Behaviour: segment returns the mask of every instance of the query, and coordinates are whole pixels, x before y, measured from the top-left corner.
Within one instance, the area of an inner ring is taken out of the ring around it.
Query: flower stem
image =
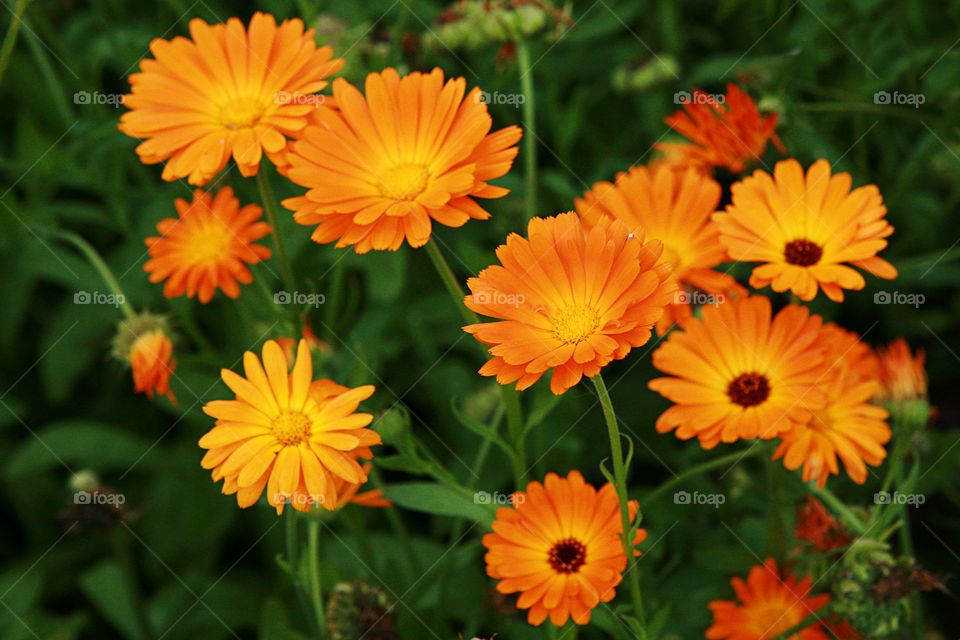
[[[533,82],[532,68],[527,40],[519,40],[517,44],[517,59],[522,91],[524,98],[522,106],[523,115],[524,133],[525,191],[525,210],[528,218],[534,217],[537,213],[537,169],[536,146],[535,101]]]
[[[257,173],[256,179],[264,209],[271,229],[283,284],[291,295],[296,291],[295,279],[280,229],[276,209],[275,197],[265,168],[261,166]]]
[[[30,0],[19,0],[11,12],[11,21],[9,25],[0,50],[0,82],[1,84],[9,63],[22,21],[22,17]]]
[[[309,590],[317,624],[322,638],[328,637],[328,630],[322,594],[322,585],[319,570],[319,520],[315,516],[308,521],[308,532],[307,565]]]
[[[640,501],[643,508],[661,496],[690,478],[717,468],[739,463],[741,460],[758,455],[764,451],[763,447],[753,446],[746,451],[739,451],[703,462],[689,469],[660,485]]]
[[[307,597],[303,584],[300,558],[299,554],[300,548],[300,542],[297,530],[297,522],[298,514],[288,505],[283,516],[285,523],[285,532],[286,554],[288,567],[298,601],[303,612],[310,622],[313,637],[317,640],[323,639],[317,620],[317,613],[311,613],[311,604]]]
[[[509,437],[515,453],[513,461],[513,472],[517,490],[526,487],[526,473],[525,436],[522,411],[518,395],[514,390],[506,386],[500,385],[501,396],[506,410]],[[465,321],[470,324],[480,323],[480,317],[464,305],[463,301],[466,294],[436,243],[430,240],[425,246],[431,261]],[[480,343],[476,343],[480,345],[486,355],[486,348]]]
[[[629,513],[629,503],[627,495],[627,468],[624,460],[618,423],[608,391],[600,373],[592,377],[602,407],[610,442],[614,474],[614,482],[619,502],[623,530],[621,536],[623,549],[627,562],[625,572],[629,577],[629,584],[635,615],[640,625],[641,640],[646,639],[646,626],[638,575],[634,570],[635,564],[633,537],[633,530]],[[638,511],[637,520],[638,524],[642,515]]]
[[[817,487],[815,481],[811,481],[808,485],[810,491],[813,493],[835,511],[856,536],[863,536],[869,528],[855,515],[851,509],[838,498],[828,489],[825,487],[821,489]]]
[[[86,257],[88,261],[101,277],[106,285],[121,303],[118,305],[128,320],[134,320],[135,314],[130,306],[125,303],[127,299],[116,277],[97,251],[83,238],[76,233],[60,230],[54,234],[61,239],[74,245]]]

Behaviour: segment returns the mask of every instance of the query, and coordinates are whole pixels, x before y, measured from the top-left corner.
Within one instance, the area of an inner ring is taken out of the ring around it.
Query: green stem
[[[1,84],[9,63],[22,21],[22,17],[30,0],[18,0],[12,12],[11,21],[3,41],[2,47],[0,47],[0,82]]]
[[[629,577],[629,585],[635,615],[640,625],[641,640],[646,639],[646,625],[637,571],[632,570],[635,566],[633,538],[632,534],[633,530],[629,513],[629,503],[627,493],[627,471],[622,450],[620,433],[617,420],[607,388],[600,373],[592,377],[603,411],[610,442],[615,484],[619,502],[623,530],[621,535],[623,548],[627,561],[625,572]],[[638,512],[636,518],[639,524],[642,515]]]
[[[332,272],[330,278],[328,290],[329,294],[325,300],[324,309],[324,323],[330,335],[327,337],[331,339],[334,337],[334,329],[338,318],[341,317],[341,300],[343,292],[346,270],[344,262],[344,258],[340,257],[331,268]]]
[[[831,509],[837,513],[851,531],[858,536],[864,536],[869,527],[863,523],[849,507],[836,497],[830,490],[825,487],[821,489],[817,487],[815,481],[811,481],[808,485],[810,492],[827,504]]]
[[[309,590],[317,624],[321,633],[321,638],[327,638],[328,630],[322,594],[322,586],[319,569],[319,529],[320,523],[316,516],[308,520],[308,532],[307,565]]]
[[[525,488],[527,471],[525,449],[525,435],[522,411],[517,391],[500,384],[500,391],[507,415],[508,434],[515,453],[513,464],[513,472],[517,490]],[[469,324],[475,324],[480,322],[479,316],[464,305],[464,299],[466,294],[435,241],[429,241],[425,246],[429,257],[464,320]],[[485,346],[478,342],[485,355],[488,355]]]
[[[537,215],[537,169],[536,146],[535,97],[533,82],[532,69],[528,44],[526,40],[520,40],[517,44],[517,53],[518,69],[524,101],[522,105],[524,130],[524,154],[526,187],[525,188],[525,209],[527,217],[531,218]]]
[[[768,499],[767,556],[778,558],[784,558],[784,549],[786,536],[783,513],[779,507],[780,503],[778,497],[783,468],[780,463],[769,458],[765,459],[767,475],[767,485]]]
[[[310,622],[313,637],[319,640],[323,637],[317,623],[317,614],[311,614],[311,605],[304,588],[302,577],[301,565],[299,553],[300,549],[300,543],[297,528],[297,522],[298,514],[288,505],[283,516],[285,523],[285,538],[287,562],[296,595],[303,613]]]
[[[296,290],[296,286],[293,271],[288,257],[280,228],[276,211],[275,199],[265,167],[261,166],[257,173],[256,179],[264,209],[271,229],[278,261],[284,286],[292,296]]]
[[[703,462],[689,469],[660,485],[640,501],[642,507],[644,507],[682,483],[691,478],[714,469],[737,463],[744,459],[758,455],[764,451],[762,447],[754,446],[746,451],[739,451]]]
[[[124,301],[119,306],[128,320],[133,320],[136,316],[131,307],[126,303],[127,299],[119,283],[111,270],[96,250],[87,241],[77,234],[67,231],[58,231],[54,234],[63,240],[73,244],[87,259],[91,265],[98,273],[106,285],[117,298]]]
[[[142,592],[140,588],[140,578],[132,546],[132,530],[125,526],[125,530],[117,528],[114,532],[114,543],[116,554],[120,562],[127,572],[130,580],[129,587],[131,591],[129,595],[135,609],[135,623],[139,629],[141,637],[145,640],[155,637],[150,624]]]

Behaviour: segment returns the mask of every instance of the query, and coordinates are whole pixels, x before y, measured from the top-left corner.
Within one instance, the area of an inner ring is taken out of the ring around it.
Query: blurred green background
[[[188,20],[248,19],[256,9],[307,19],[348,63],[341,74],[354,82],[389,64],[408,70],[439,67],[491,92],[517,94],[521,87],[514,59],[496,43],[467,50],[437,43],[434,33],[444,5],[426,0],[355,2],[168,0],[154,2],[37,0],[29,4],[0,89],[0,342],[0,605],[0,638],[291,638],[287,627],[303,628],[295,600],[275,557],[282,551],[282,525],[266,505],[240,511],[199,466],[198,438],[212,426],[201,404],[228,395],[217,371],[236,365],[244,350],[282,331],[271,309],[251,287],[235,303],[219,295],[206,307],[186,299],[165,300],[143,271],[146,238],[192,187],[160,180],[160,167],[139,164],[134,141],[116,130],[122,108],[75,96],[122,94],[153,38],[188,34]],[[736,81],[765,108],[780,112],[779,136],[804,166],[821,157],[853,175],[854,185],[877,183],[896,229],[884,254],[901,272],[893,283],[867,276],[867,288],[837,306],[820,295],[812,308],[878,345],[900,335],[927,351],[932,397],[940,419],[923,441],[921,489],[928,501],[910,513],[922,564],[938,572],[957,574],[960,533],[956,395],[960,302],[960,130],[960,2],[734,0],[719,2],[575,1],[568,8],[574,25],[560,37],[533,39],[540,214],[563,212],[593,183],[652,159],[651,144],[672,137],[662,120],[676,109],[674,93],[697,87],[715,93]],[[345,285],[338,304],[311,312],[311,324],[329,347],[317,371],[347,385],[374,383],[379,391],[367,404],[393,443],[414,432],[461,483],[491,492],[510,490],[509,466],[495,449],[478,469],[479,437],[458,422],[450,403],[482,420],[496,403],[494,384],[474,373],[482,361],[424,252],[410,249],[341,258],[344,251],[310,243],[310,230],[283,216],[300,281],[329,295],[338,270]],[[322,540],[325,585],[363,579],[381,587],[396,605],[397,627],[402,638],[546,638],[547,630],[530,628],[484,574],[480,527],[451,517],[350,507],[327,521]],[[648,609],[667,616],[666,630],[682,638],[700,637],[709,623],[708,600],[733,597],[728,581],[786,544],[767,528],[763,459],[750,459],[729,472],[696,479],[688,488],[718,487],[731,498],[718,509],[677,507],[667,494],[648,506],[643,525],[650,533],[640,565]],[[102,252],[135,308],[169,313],[179,335],[173,384],[180,406],[134,394],[129,372],[107,355],[119,313],[108,305],[75,304],[76,293],[107,290],[81,256],[49,235],[57,227],[79,232]],[[604,371],[618,411],[636,443],[631,492],[638,497],[694,463],[734,450],[732,446],[710,453],[652,429],[666,403],[649,390],[651,343]],[[603,481],[597,465],[608,453],[599,409],[583,384],[565,395],[529,443],[532,477],[579,468],[595,484]],[[523,227],[522,156],[501,183],[515,193],[487,204],[493,219],[436,231],[458,276],[465,279],[493,261],[496,244]],[[72,513],[71,475],[88,469],[126,498],[124,520]],[[955,603],[944,594],[924,595],[929,627],[956,632]],[[829,484],[852,504],[871,505],[875,485],[857,486],[843,476]],[[387,484],[421,481],[414,464],[399,457],[382,473]],[[221,183],[233,185],[243,203],[259,201],[254,183],[231,170]],[[587,638],[619,634],[617,621],[601,606]],[[924,296],[920,306],[873,304],[880,290]],[[522,396],[527,410],[548,407],[551,395],[544,380]],[[522,123],[521,109],[492,104],[495,128]],[[877,91],[923,95],[923,105],[876,103]],[[778,499],[790,504],[804,495],[798,474],[791,474]],[[14,0],[0,0],[0,33],[6,33],[16,8]],[[300,193],[269,169],[280,197]],[[262,265],[253,271],[275,291],[280,287]]]

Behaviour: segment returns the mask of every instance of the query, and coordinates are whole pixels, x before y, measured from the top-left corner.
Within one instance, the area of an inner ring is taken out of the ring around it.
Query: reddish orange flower
[[[848,545],[851,541],[851,537],[840,523],[830,515],[822,503],[812,495],[808,494],[805,502],[798,507],[795,535],[797,539],[809,541],[820,552],[828,552]]]
[[[143,267],[154,283],[166,280],[163,294],[169,298],[185,294],[189,297],[197,296],[201,303],[209,302],[218,286],[228,297],[236,298],[239,294],[238,282],[248,284],[254,279],[247,266],[270,257],[270,249],[253,242],[271,233],[270,225],[260,220],[263,211],[258,205],[250,204],[241,208],[230,187],[223,187],[212,200],[210,195],[199,189],[195,191],[192,204],[178,198],[175,203],[179,218],[166,218],[156,226],[161,236],[145,239],[151,258]]]
[[[831,300],[839,302],[844,299],[843,289],[861,290],[866,280],[853,266],[885,279],[896,278],[897,270],[876,254],[888,245],[886,239],[895,229],[885,221],[886,210],[876,186],[869,185],[850,191],[851,177],[846,172],[833,175],[826,159],[815,162],[806,173],[796,160],[790,159],[775,164],[773,176],[759,170],[731,187],[732,201],[725,212],[718,212],[713,216],[720,228],[720,239],[734,260],[763,263],[753,269],[749,285],[758,289],[767,286],[778,292],[789,290],[805,301],[812,300],[820,287]]]
[[[172,403],[176,404],[176,399],[169,387],[169,380],[176,367],[176,361],[172,358],[173,346],[171,339],[162,329],[158,328],[139,334],[134,340],[129,350],[128,358],[132,369],[135,391],[144,393],[151,399],[155,393],[166,396]]]
[[[715,272],[712,268],[729,259],[719,240],[719,229],[710,219],[720,201],[722,187],[711,178],[691,168],[681,169],[662,163],[653,168],[635,167],[616,176],[615,183],[598,182],[580,199],[575,199],[576,210],[588,225],[594,225],[602,216],[620,220],[633,232],[645,231],[647,237],[661,241],[664,246],[661,262],[670,264],[675,278],[689,288],[679,291],[657,324],[657,333],[662,336],[674,323],[683,321],[692,315],[691,304],[716,304],[729,294],[745,294],[746,290],[737,283],[731,275]]]
[[[886,346],[876,348],[880,386],[874,399],[878,403],[902,401],[927,398],[927,375],[924,367],[925,353],[922,348],[917,349],[916,356],[912,355],[908,343],[901,337]]]
[[[313,115],[321,124],[309,126],[287,151],[285,174],[294,182],[309,189],[306,195],[283,201],[301,225],[318,225],[311,236],[317,243],[337,242],[336,247],[354,246],[355,252],[398,249],[405,240],[413,247],[423,246],[430,237],[433,222],[456,228],[470,220],[490,217],[474,198],[500,198],[509,191],[487,183],[510,171],[522,131],[515,125],[489,134],[493,122],[477,87],[466,93],[466,79],[445,80],[439,67],[428,74],[414,72],[402,77],[391,67],[381,73],[370,73],[366,80],[366,96],[343,79],[334,80],[333,91],[338,109],[316,109]]]
[[[761,116],[752,99],[732,83],[727,85],[727,92],[723,102],[695,88],[685,106],[666,119],[667,124],[690,141],[690,143],[657,143],[653,147],[666,153],[671,161],[708,171],[715,167],[723,167],[734,173],[742,172],[744,167],[757,161],[765,151],[768,141],[772,141],[781,154],[786,151],[776,134],[777,113]]]
[[[751,569],[745,582],[738,577],[732,578],[731,583],[739,601],[713,601],[708,604],[713,614],[713,624],[706,632],[706,638],[713,640],[771,640],[783,632],[797,625],[831,601],[828,594],[811,595],[812,581],[808,576],[798,581],[792,574],[782,579],[774,559],[768,558],[764,563]],[[791,636],[787,640],[830,640],[819,621]]]
[[[528,622],[537,626],[549,617],[552,624],[562,626],[569,619],[580,626],[589,622],[592,609],[600,603],[612,600],[627,564],[621,540],[623,529],[616,490],[610,482],[598,490],[585,482],[578,471],[571,471],[565,479],[549,472],[543,485],[538,482],[530,482],[525,492],[514,492],[511,506],[498,509],[492,532],[484,536],[483,545],[488,549],[485,558],[488,576],[499,580],[496,591],[507,594],[521,592],[516,607],[528,610]],[[638,529],[634,544],[638,544],[646,538],[646,530]],[[630,501],[630,517],[635,519],[637,508],[636,501]]]
[[[502,265],[492,265],[467,281],[472,294],[465,298],[466,306],[477,313],[501,320],[463,327],[481,342],[491,346],[489,352],[492,357],[479,371],[480,375],[495,376],[500,384],[516,383],[518,391],[532,386],[548,369],[553,369],[550,390],[558,396],[580,381],[583,376],[592,377],[613,359],[623,359],[632,348],[646,344],[666,305],[673,301],[677,286],[667,265],[657,264],[663,247],[659,241],[644,242],[642,233],[629,235],[627,227],[617,220],[601,219],[589,230],[576,214],[568,213],[544,219],[534,217],[528,224],[528,239],[512,233],[496,253]]]
[[[191,38],[154,39],[149,46],[155,58],[140,61],[141,72],[130,76],[132,93],[124,96],[124,105],[131,109],[121,117],[120,130],[130,136],[144,140],[136,149],[144,164],[165,163],[162,178],[169,181],[187,176],[191,184],[202,185],[222,169],[232,155],[243,177],[256,175],[263,151],[278,153],[286,144],[285,137],[306,126],[305,116],[314,108],[312,96],[327,85],[325,78],[340,69],[344,60],[332,58],[331,47],[316,48],[313,29],[305,31],[300,19],[285,20],[278,28],[272,15],[257,12],[252,18],[248,32],[238,18],[232,18],[225,24],[210,25],[197,18],[190,21]]]

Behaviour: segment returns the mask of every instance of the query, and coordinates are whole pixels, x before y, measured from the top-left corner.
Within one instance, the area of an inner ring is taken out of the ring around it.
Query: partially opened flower
[[[851,541],[850,535],[844,528],[827,510],[824,505],[811,494],[807,494],[805,502],[798,507],[796,522],[795,537],[799,540],[805,540],[820,552],[829,552],[847,546]]]
[[[826,605],[830,600],[830,594],[812,594],[812,580],[807,576],[798,581],[794,575],[782,578],[775,561],[769,557],[763,565],[753,566],[745,581],[736,576],[730,581],[738,601],[713,601],[708,604],[713,614],[713,624],[706,632],[706,638],[713,640],[772,640],[803,621]],[[789,640],[830,640],[819,622],[815,622],[795,635],[789,636]]]
[[[863,484],[867,476],[867,465],[878,466],[886,456],[884,445],[890,440],[891,430],[886,422],[887,410],[869,403],[879,386],[877,378],[864,375],[863,369],[859,366],[862,356],[843,341],[837,340],[835,327],[826,326],[817,342],[826,345],[825,359],[831,364],[819,382],[819,386],[826,395],[825,405],[812,411],[812,418],[804,424],[797,424],[790,430],[780,435],[782,441],[775,452],[773,459],[783,458],[785,467],[792,470],[803,467],[802,477],[804,481],[815,479],[819,487],[823,487],[829,475],[839,473],[838,458],[842,462],[849,477],[859,484]]]
[[[826,159],[815,162],[806,173],[795,159],[776,163],[773,176],[760,170],[732,186],[732,202],[727,209],[714,215],[721,232],[720,238],[731,258],[738,261],[764,263],[754,268],[750,280],[751,287],[760,288],[770,285],[775,292],[791,291],[802,300],[812,300],[820,287],[830,299],[838,302],[844,299],[843,289],[860,290],[866,285],[863,276],[851,267],[857,267],[881,278],[890,279],[897,277],[897,269],[876,254],[888,245],[886,239],[894,231],[885,218],[886,210],[876,186],[868,185],[851,191],[851,176],[845,173],[833,174]]]
[[[607,218],[588,228],[574,212],[544,219],[534,218],[528,223],[528,239],[512,233],[496,252],[502,265],[492,265],[467,281],[472,294],[466,297],[465,305],[475,312],[501,321],[473,324],[463,328],[487,346],[492,357],[479,371],[482,375],[495,376],[500,384],[515,383],[518,390],[530,387],[548,370],[552,368],[551,390],[559,396],[585,376],[592,377],[614,359],[623,359],[632,348],[646,344],[666,305],[672,302],[677,288],[668,265],[658,263],[663,245],[657,241],[644,242],[642,233],[630,234],[623,223]]]
[[[488,549],[485,558],[488,576],[499,580],[497,590],[502,593],[520,593],[516,607],[528,610],[528,621],[537,626],[549,617],[554,626],[562,626],[569,619],[580,626],[589,622],[592,609],[600,603],[612,600],[627,564],[620,535],[623,529],[616,490],[610,482],[598,490],[585,482],[578,471],[571,471],[565,479],[549,472],[544,483],[530,482],[525,492],[514,492],[511,506],[498,509],[493,532],[484,536],[483,545]],[[646,538],[646,531],[638,528],[634,544],[638,544]],[[631,500],[630,509],[631,520],[636,516],[637,503]]]
[[[176,399],[169,387],[169,380],[176,366],[176,361],[172,358],[173,346],[171,339],[163,330],[158,328],[143,333],[134,340],[129,351],[129,362],[132,369],[135,391],[144,393],[152,398],[155,393],[166,396],[172,403],[176,404]]]
[[[691,168],[679,169],[664,163],[650,169],[640,166],[618,174],[614,183],[598,182],[580,199],[574,199],[577,212],[590,226],[603,217],[618,219],[634,232],[645,232],[647,238],[661,241],[664,246],[661,262],[670,264],[675,278],[691,289],[679,291],[657,325],[658,334],[662,335],[675,323],[691,316],[691,302],[700,304],[721,302],[728,293],[744,294],[745,290],[730,275],[713,271],[714,267],[729,259],[719,240],[719,231],[710,218],[720,201],[722,187],[711,178]]]
[[[124,105],[131,109],[121,117],[120,131],[143,140],[136,150],[144,164],[165,163],[162,178],[169,181],[187,176],[191,184],[202,185],[223,168],[232,155],[243,177],[256,175],[263,151],[278,152],[285,146],[285,137],[305,126],[305,117],[313,108],[309,97],[328,85],[324,79],[339,70],[344,60],[332,58],[332,48],[315,46],[313,30],[305,30],[300,19],[287,20],[277,27],[273,15],[256,12],[247,31],[240,20],[233,17],[225,24],[210,25],[199,19],[190,20],[191,39],[177,37],[170,41],[157,38],[149,45],[154,58],[140,61],[141,71],[130,76],[131,94],[124,95]]]
[[[925,352],[922,348],[916,349],[916,355],[912,354],[908,343],[902,338],[898,338],[885,347],[877,347],[875,351],[877,357],[880,386],[874,399],[877,403],[898,402],[927,398],[927,376],[924,366]]]
[[[300,341],[295,363],[288,363],[279,345],[271,340],[263,344],[262,363],[252,351],[244,354],[245,378],[225,368],[221,372],[223,380],[236,395],[236,399],[211,401],[203,407],[204,412],[217,419],[216,426],[199,440],[200,447],[208,450],[200,465],[211,470],[214,481],[224,480],[223,494],[236,494],[238,505],[245,508],[254,504],[266,487],[268,503],[281,514],[286,503],[303,512],[318,504],[333,511],[340,503],[338,479],[351,483],[365,483],[367,476],[356,457],[372,458],[369,446],[381,443],[380,436],[368,428],[373,415],[356,412],[359,402],[369,397],[374,389],[370,385],[349,389],[328,380],[313,381],[311,354],[305,340]]]
[[[651,380],[648,386],[676,404],[665,411],[656,422],[657,432],[664,433],[675,429],[677,437],[685,440],[697,436],[702,446],[708,449],[719,443],[758,437],[768,439],[810,420],[812,408],[822,408],[825,397],[815,386],[823,375],[823,350],[816,342],[820,335],[821,318],[796,305],[789,305],[772,317],[768,298],[756,296],[732,300],[717,306],[704,307],[701,319],[691,318],[653,353],[653,366],[670,376]]]
[[[708,171],[715,167],[725,168],[734,173],[739,173],[748,165],[757,162],[764,152],[768,141],[772,141],[781,154],[786,152],[776,133],[777,113],[761,115],[752,99],[732,83],[727,85],[727,94],[721,100],[695,88],[683,107],[665,120],[667,124],[690,141],[689,143],[657,143],[653,147],[666,153],[670,161]]]
[[[239,297],[239,283],[248,284],[254,278],[247,267],[271,256],[271,250],[254,242],[272,232],[270,226],[261,220],[262,210],[258,205],[250,204],[241,208],[230,187],[223,187],[214,198],[198,188],[191,203],[179,198],[174,202],[179,218],[167,218],[156,225],[160,236],[145,239],[151,258],[144,266],[151,282],[165,281],[163,292],[169,298],[185,294],[189,297],[197,296],[201,303],[210,302],[215,290],[219,287],[229,298]]]
[[[430,237],[433,222],[457,228],[471,219],[487,219],[489,214],[474,198],[499,198],[509,191],[487,183],[509,172],[522,131],[514,125],[490,134],[492,121],[478,87],[467,93],[463,77],[446,81],[439,67],[428,74],[414,72],[402,77],[392,68],[366,76],[365,96],[343,79],[335,80],[332,87],[338,109],[317,109],[313,117],[321,123],[309,126],[287,150],[285,173],[293,182],[310,189],[304,196],[286,199],[282,204],[293,211],[297,223],[317,226],[311,237],[318,243],[336,242],[336,247],[354,246],[355,252],[398,249],[405,240],[413,247],[423,246]]]

